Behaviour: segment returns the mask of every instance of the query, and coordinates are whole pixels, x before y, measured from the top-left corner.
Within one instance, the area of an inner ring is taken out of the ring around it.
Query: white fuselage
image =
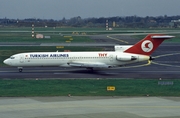
[[[115,46],[115,51],[89,52],[40,52],[22,53],[16,54],[5,60],[4,61],[5,64],[12,66],[16,66],[19,68],[19,72],[22,72],[22,67],[25,66],[53,66],[74,67],[80,67],[89,69],[93,70],[95,68],[111,68],[125,65],[138,62],[150,60],[152,59],[150,56],[165,39],[170,39],[174,37],[175,36],[163,35],[154,34],[150,34],[145,37],[145,38],[138,42],[134,45],[128,46],[129,45],[124,46],[118,45]]]
[[[27,66],[55,66],[72,67],[76,67],[95,68],[108,68],[120,66],[132,63],[149,60],[149,56],[144,55],[140,55],[136,54],[126,53],[115,51],[110,51],[104,52],[105,51],[101,52],[40,52],[22,53],[16,54],[5,60],[4,63],[8,64],[8,65],[20,67]]]

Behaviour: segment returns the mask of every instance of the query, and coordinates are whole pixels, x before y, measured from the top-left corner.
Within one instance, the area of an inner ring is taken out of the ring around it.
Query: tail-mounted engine
[[[127,55],[117,55],[116,58],[118,61],[130,61],[137,60],[139,58],[137,56]]]

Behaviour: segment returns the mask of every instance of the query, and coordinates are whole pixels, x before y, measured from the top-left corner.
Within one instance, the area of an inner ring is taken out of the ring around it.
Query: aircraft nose
[[[10,65],[9,61],[7,60],[9,59],[7,59],[2,62],[5,64]]]
[[[7,64],[7,59],[2,62],[5,64]]]

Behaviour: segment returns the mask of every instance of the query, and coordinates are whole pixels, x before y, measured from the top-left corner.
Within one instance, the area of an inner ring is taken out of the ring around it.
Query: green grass
[[[81,80],[77,79],[71,80],[22,80],[16,79],[18,80],[0,80],[0,96],[68,96],[66,95],[70,94],[73,96],[144,96],[148,95],[153,96],[180,96],[180,80],[170,80],[174,82],[174,85],[158,85],[158,80],[154,80],[128,79],[105,79],[95,80],[89,79]],[[115,86],[117,90],[113,91],[107,91],[107,86]],[[165,81],[171,81],[169,80],[162,80]]]
[[[35,31],[101,31],[105,30],[105,26],[104,28],[98,27],[91,28],[83,27],[56,27],[54,30],[54,27],[46,27],[48,28],[42,27],[36,27],[35,25]],[[125,31],[135,30],[140,31],[157,31],[170,30],[174,31],[175,30],[179,30],[180,28],[113,28],[114,30]],[[31,31],[32,27],[0,27],[0,31],[23,31],[21,30],[26,31]]]
[[[117,34],[124,33],[149,33],[147,32],[152,33],[158,32],[157,33],[169,32],[171,33],[179,31],[179,29],[167,28],[150,29],[146,28],[138,28],[134,29],[130,28],[115,28],[111,31],[106,31],[105,28],[83,28],[85,27],[77,28],[71,27],[63,28],[59,28],[59,27],[54,29],[53,27],[43,28],[45,27],[35,27],[35,33],[39,33],[44,35],[47,36],[51,36],[51,39],[32,39],[31,36],[31,27],[0,27],[0,31],[8,31],[6,32],[0,32],[0,42],[40,42],[53,43],[60,42],[58,43],[65,42],[70,39],[68,39],[63,37],[64,35],[68,35],[74,33],[72,32],[85,33],[88,35],[110,34],[114,34],[119,33]],[[71,37],[73,38],[72,42],[94,42],[87,36],[77,36],[79,35]],[[180,42],[179,40],[180,36],[179,34],[176,34],[177,37],[171,40],[168,41],[170,42]],[[135,38],[140,39],[145,37],[145,35],[139,36],[134,36]],[[18,31],[29,31],[23,33]],[[17,32],[14,33],[10,31],[17,31]],[[46,32],[47,31],[52,31],[50,32]],[[67,32],[62,32],[65,31]],[[90,31],[92,32],[87,32]],[[44,30],[45,32],[43,32]],[[53,32],[54,31],[56,32]],[[97,32],[98,31],[100,32]]]
[[[54,27],[46,27],[48,28],[42,27],[36,27],[35,25],[35,31],[68,31],[72,32],[73,31],[86,31],[84,30],[89,31],[95,31],[93,30],[98,31],[105,30],[105,28],[93,28],[79,27],[75,28],[77,27],[56,27],[54,30]],[[31,31],[32,29],[32,27],[0,27],[0,31]]]
[[[66,41],[77,42],[75,43],[80,42],[92,42],[94,41],[87,36],[72,36],[71,38],[67,38],[56,33],[57,34],[51,33],[53,34],[49,34],[47,33],[43,35],[47,36],[51,36],[51,38],[49,39],[39,39],[33,38],[31,37],[31,33],[0,33],[0,42],[30,42],[43,43],[41,42],[48,43],[65,43]],[[70,40],[71,39],[73,40]]]

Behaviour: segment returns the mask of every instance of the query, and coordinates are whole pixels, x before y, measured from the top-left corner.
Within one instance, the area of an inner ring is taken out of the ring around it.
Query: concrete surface
[[[30,98],[26,97],[18,98],[0,98],[0,118],[158,118],[180,118],[180,101],[179,97],[165,97],[167,98],[159,97],[81,97],[75,96],[69,97],[63,96],[65,97],[34,97]]]

